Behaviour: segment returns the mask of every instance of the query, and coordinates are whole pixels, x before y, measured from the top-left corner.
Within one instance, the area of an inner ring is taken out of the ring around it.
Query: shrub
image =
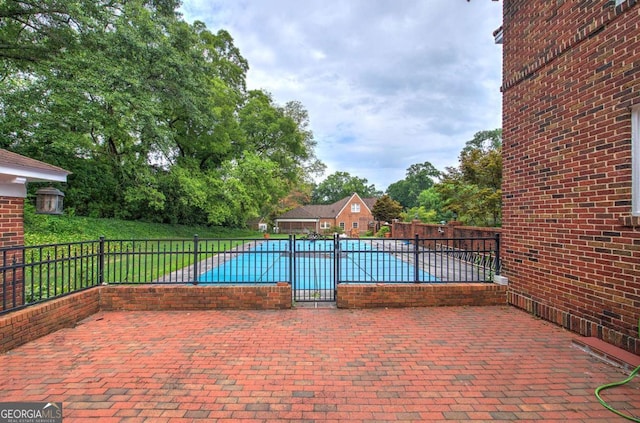
[[[382,226],[378,232],[376,233],[376,237],[384,237],[386,233],[388,233],[391,231],[389,226]]]

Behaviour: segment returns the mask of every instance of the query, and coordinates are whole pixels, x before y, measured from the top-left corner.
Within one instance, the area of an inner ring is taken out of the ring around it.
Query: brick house
[[[0,254],[0,265],[4,264],[4,260],[12,260],[20,255],[8,250],[9,247],[18,247],[24,245],[24,201],[27,193],[26,186],[27,182],[65,182],[69,172],[63,169],[1,149],[0,150],[0,249],[7,248],[6,252]],[[11,274],[11,280],[21,282],[15,286],[7,286],[5,291],[4,275],[0,274],[0,298],[13,299],[15,290],[16,304],[12,304],[13,306],[22,304],[21,274]],[[0,301],[0,311],[3,305]]]
[[[346,234],[363,234],[369,230],[374,229],[374,219],[372,213],[373,206],[377,200],[376,198],[367,198],[363,199],[355,193],[335,203],[327,205],[307,205],[288,211],[275,219],[275,223],[281,233],[287,233],[291,234],[308,232],[325,233],[336,227],[340,227]]]
[[[595,337],[639,354],[638,321],[640,314],[640,59],[640,4],[635,0],[546,1],[504,0],[502,36],[503,50],[503,275],[509,279],[509,303],[583,335]]]

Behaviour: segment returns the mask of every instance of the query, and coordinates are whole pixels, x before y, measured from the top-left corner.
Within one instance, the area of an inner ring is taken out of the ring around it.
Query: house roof
[[[362,199],[365,204],[369,209],[372,213],[373,209],[373,207],[378,199],[378,198],[373,197],[371,198],[364,198]]]
[[[346,206],[353,196],[358,194],[354,194],[344,198],[332,204],[326,205],[310,205],[302,206],[287,212],[279,216],[277,219],[282,220],[309,219],[316,219],[321,218],[331,219],[337,217],[341,210]],[[377,198],[366,198],[361,199],[365,205],[370,211],[377,200]]]
[[[65,169],[14,153],[4,149],[0,149],[0,174],[9,175],[15,177],[24,178],[28,181],[33,182],[42,182],[47,181],[66,182],[67,175],[71,173]]]

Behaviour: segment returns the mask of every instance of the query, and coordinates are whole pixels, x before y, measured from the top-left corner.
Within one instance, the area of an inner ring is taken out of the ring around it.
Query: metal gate
[[[243,285],[291,283],[294,301],[335,301],[337,284],[491,282],[500,272],[500,236],[496,233],[494,237],[468,238],[376,238],[358,239],[338,237],[317,240],[312,236],[271,239],[267,236],[247,239],[230,238],[200,239],[197,235],[190,239],[160,239],[104,240],[33,246],[17,246],[0,248],[0,313],[106,283],[111,284],[226,284]]]
[[[412,239],[370,239],[364,240],[347,238],[317,239],[308,236],[298,240],[293,235],[289,241],[289,272],[294,301],[335,301],[337,285],[341,283],[433,283],[456,282],[491,282],[494,276],[499,274],[499,235],[494,237],[466,239],[421,239],[417,236]]]
[[[294,301],[301,302],[333,302],[336,298],[337,275],[339,275],[339,262],[336,258],[336,252],[339,248],[338,238],[328,239],[316,239],[312,236],[298,241],[294,236],[291,243],[291,259],[289,263],[291,267],[290,271]]]

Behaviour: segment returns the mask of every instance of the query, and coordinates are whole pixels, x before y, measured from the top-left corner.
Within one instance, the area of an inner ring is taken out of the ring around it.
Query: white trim
[[[632,106],[631,119],[631,129],[632,151],[632,216],[640,216],[640,105]]]
[[[67,182],[67,173],[53,171],[49,172],[37,169],[14,168],[5,166],[0,166],[0,175],[7,175],[26,178],[28,182]]]
[[[279,219],[275,219],[275,221],[276,223],[281,222],[317,222],[320,220],[318,219],[308,218],[304,219],[288,218],[290,219],[284,218],[277,218]]]
[[[501,275],[494,275],[494,283],[501,285],[508,285],[508,278]]]
[[[0,196],[20,198],[26,198],[27,193],[26,187],[27,179],[23,177],[16,177],[8,175],[4,175],[0,174]]]
[[[501,27],[498,32],[494,35],[494,43],[497,44],[503,44],[503,30]]]
[[[337,218],[337,217],[341,216],[341,215],[346,208],[351,202],[353,198],[357,196],[359,198],[360,198],[357,193],[353,193],[345,203],[343,207],[337,212],[335,217]]]
[[[361,209],[362,211],[362,206],[372,214],[371,210],[363,199],[356,193],[353,193],[349,198],[349,199],[342,208],[343,209],[340,209],[336,215],[337,219],[342,213],[351,202],[355,196],[356,197],[357,197],[361,205]]]
[[[7,184],[26,184],[27,180],[26,178],[10,175],[0,173],[0,183]]]

